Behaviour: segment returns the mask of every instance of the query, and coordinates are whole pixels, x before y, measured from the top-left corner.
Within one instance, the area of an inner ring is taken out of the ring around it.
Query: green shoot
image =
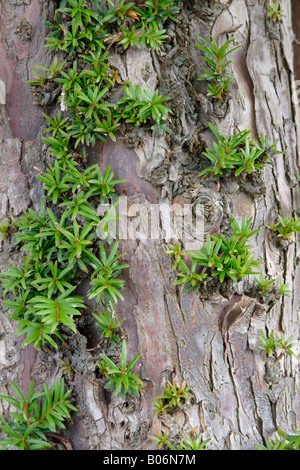
[[[111,397],[114,397],[121,393],[122,398],[125,398],[127,394],[130,395],[132,394],[138,397],[144,386],[142,380],[136,375],[132,373],[132,369],[139,358],[140,354],[136,355],[127,367],[127,353],[126,342],[127,341],[123,340],[122,347],[121,364],[121,368],[117,367],[105,354],[100,354],[105,363],[107,364],[108,368],[107,374],[109,378],[109,381],[105,388],[109,390],[113,389],[114,391]]]

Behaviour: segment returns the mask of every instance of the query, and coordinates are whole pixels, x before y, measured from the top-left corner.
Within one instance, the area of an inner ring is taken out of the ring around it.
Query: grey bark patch
[[[0,213],[3,218],[9,211],[14,215],[19,215],[22,211],[26,210],[30,202],[28,183],[26,176],[23,173],[21,169],[21,157],[22,145],[20,139],[7,138],[1,141],[0,175],[0,186],[1,202]]]

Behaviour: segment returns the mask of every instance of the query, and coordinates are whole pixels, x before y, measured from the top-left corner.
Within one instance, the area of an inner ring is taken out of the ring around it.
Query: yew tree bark
[[[253,218],[253,229],[261,229],[252,242],[256,258],[264,262],[263,268],[268,275],[282,279],[293,292],[289,297],[263,299],[254,293],[253,280],[247,279],[235,287],[229,284],[202,295],[176,288],[172,260],[164,255],[167,245],[165,240],[123,240],[121,246],[130,266],[125,275],[124,302],[118,302],[117,315],[126,319],[122,325],[128,341],[129,359],[140,352],[139,373],[145,384],[145,392],[140,399],[110,399],[95,368],[100,359],[99,336],[91,313],[94,307],[92,303],[78,322],[78,333],[56,353],[45,350],[38,352],[32,347],[21,348],[21,339],[15,337],[15,326],[3,307],[0,313],[0,393],[10,394],[12,379],[25,391],[33,379],[38,386],[49,384],[62,375],[62,361],[68,358],[76,373],[68,381],[78,410],[65,433],[75,449],[154,449],[156,444],[149,437],[167,429],[169,438],[179,438],[196,426],[212,449],[252,449],[274,435],[278,427],[289,433],[299,429],[299,318],[300,292],[299,237],[295,236],[289,244],[278,244],[264,225],[299,209],[299,183],[295,175],[300,174],[299,149],[299,103],[295,83],[291,0],[282,0],[280,4],[285,16],[275,23],[267,17],[265,0],[222,0],[218,1],[186,0],[177,22],[166,23],[168,39],[157,53],[144,48],[131,48],[124,52],[111,48],[112,63],[123,81],[159,89],[160,93],[171,98],[173,134],[159,135],[141,128],[123,130],[115,143],[99,144],[89,150],[89,160],[104,169],[111,163],[116,178],[127,178],[118,191],[127,196],[130,203],[157,204],[165,202],[183,204],[203,204],[205,209],[205,233],[214,233],[227,229],[231,212],[240,220],[243,215]],[[43,195],[42,185],[36,177],[37,169],[43,170],[46,165],[46,149],[41,142],[45,124],[41,112],[55,113],[57,90],[50,90],[43,98],[43,107],[34,105],[35,100],[27,84],[34,66],[51,64],[53,57],[43,46],[47,31],[42,21],[52,19],[59,2],[48,0],[2,0],[0,7],[0,79],[6,83],[6,104],[0,106],[0,219],[19,215],[30,206],[38,211]],[[266,134],[286,153],[277,156],[256,178],[226,178],[219,184],[212,178],[199,179],[198,174],[205,164],[203,152],[213,138],[206,123],[218,121],[229,135],[239,130],[250,129],[253,139]],[[207,84],[197,80],[205,64],[200,50],[195,47],[200,35],[209,38],[210,33],[221,42],[231,38],[243,46],[231,55],[233,76],[229,96],[222,103],[206,98]],[[174,377],[181,383],[185,378],[196,396],[181,409],[160,417],[154,414],[153,400]],[[293,336],[295,357],[285,356],[278,361],[268,357],[259,347],[261,330],[278,335]],[[1,241],[0,265],[2,269],[20,256],[11,237]],[[7,413],[7,404],[1,402],[0,413]],[[82,293],[86,293],[88,286],[82,286]]]

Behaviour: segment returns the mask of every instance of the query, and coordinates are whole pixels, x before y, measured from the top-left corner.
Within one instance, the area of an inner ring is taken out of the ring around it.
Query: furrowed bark
[[[125,274],[124,302],[117,302],[117,316],[125,319],[122,327],[127,337],[129,360],[140,352],[139,373],[145,384],[145,391],[140,400],[115,398],[111,401],[96,373],[96,364],[100,361],[99,336],[91,315],[95,305],[88,301],[88,309],[78,321],[78,333],[70,337],[70,343],[54,354],[48,351],[37,352],[30,346],[21,350],[21,339],[14,337],[14,325],[3,308],[0,314],[0,393],[11,392],[10,382],[14,379],[25,391],[32,379],[39,385],[53,383],[56,377],[62,375],[61,360],[68,357],[77,372],[69,383],[73,390],[78,413],[64,434],[73,442],[73,449],[154,449],[157,444],[149,438],[166,429],[170,438],[177,439],[197,427],[212,449],[252,449],[274,435],[278,427],[290,433],[299,428],[299,313],[300,301],[299,237],[295,236],[290,245],[277,244],[265,225],[299,208],[299,183],[295,175],[300,174],[299,145],[300,119],[294,68],[292,13],[290,0],[280,2],[285,15],[279,23],[267,18],[265,1],[223,0],[219,2],[186,1],[177,23],[168,23],[166,27],[169,39],[157,54],[150,50],[133,48],[121,53],[111,47],[112,63],[123,81],[150,87],[171,98],[173,134],[158,135],[141,128],[122,130],[116,143],[98,144],[89,150],[89,163],[98,163],[103,171],[110,163],[116,178],[128,179],[118,189],[120,195],[127,194],[129,205],[142,203],[149,208],[154,204],[204,204],[205,233],[215,233],[228,229],[231,212],[240,220],[242,216],[253,217],[253,229],[262,229],[251,241],[256,258],[263,261],[266,274],[284,280],[292,291],[292,296],[273,299],[272,295],[264,302],[252,293],[253,279],[246,279],[235,288],[229,284],[209,292],[205,297],[191,292],[185,293],[173,284],[176,278],[170,257],[164,255],[167,248],[167,240],[123,240],[120,247],[130,266]],[[8,104],[0,106],[0,215],[2,220],[11,214],[18,216],[30,206],[38,211],[43,195],[36,168],[43,170],[46,166],[46,152],[41,139],[45,123],[26,82],[32,77],[32,66],[52,63],[51,54],[43,47],[46,30],[41,21],[52,18],[58,2],[31,0],[5,0],[0,7],[1,43],[0,79],[6,83]],[[219,187],[215,180],[208,178],[200,181],[198,175],[205,162],[201,152],[213,141],[207,123],[218,121],[228,134],[248,128],[253,138],[268,134],[271,142],[278,139],[278,148],[284,151],[254,179],[227,178]],[[231,38],[243,46],[232,54],[231,71],[234,75],[228,98],[222,103],[213,102],[206,97],[207,83],[197,80],[205,64],[200,50],[195,47],[200,35],[209,38],[210,33],[221,42]],[[153,400],[174,377],[181,383],[185,378],[196,396],[177,411],[158,418],[154,413]],[[260,331],[265,329],[279,335],[294,336],[296,357],[284,357],[278,361],[268,358],[259,347]],[[1,268],[20,258],[12,237],[3,239],[0,260]],[[55,110],[56,89],[45,98],[44,110],[48,115]],[[0,402],[0,412],[7,412],[7,404]],[[23,19],[23,28],[18,36],[15,31]],[[89,286],[82,285],[85,296]]]

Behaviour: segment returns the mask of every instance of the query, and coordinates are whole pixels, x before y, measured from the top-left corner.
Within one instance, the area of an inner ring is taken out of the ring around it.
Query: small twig
[[[39,173],[44,174],[44,172],[35,166],[34,165],[34,169],[38,171]]]
[[[46,435],[55,439],[57,439],[63,442],[64,443],[67,450],[73,450],[73,446],[71,440],[64,436],[59,435],[55,433],[49,432],[47,432]]]
[[[232,33],[235,32],[243,26],[243,24],[238,24],[240,25],[234,26],[232,27],[227,30],[224,31],[220,33],[220,36],[226,34]]]
[[[109,44],[108,49],[121,37],[122,37],[123,33],[121,32],[118,33],[113,35],[112,35],[104,39],[104,42],[108,42],[111,40],[113,41]]]

